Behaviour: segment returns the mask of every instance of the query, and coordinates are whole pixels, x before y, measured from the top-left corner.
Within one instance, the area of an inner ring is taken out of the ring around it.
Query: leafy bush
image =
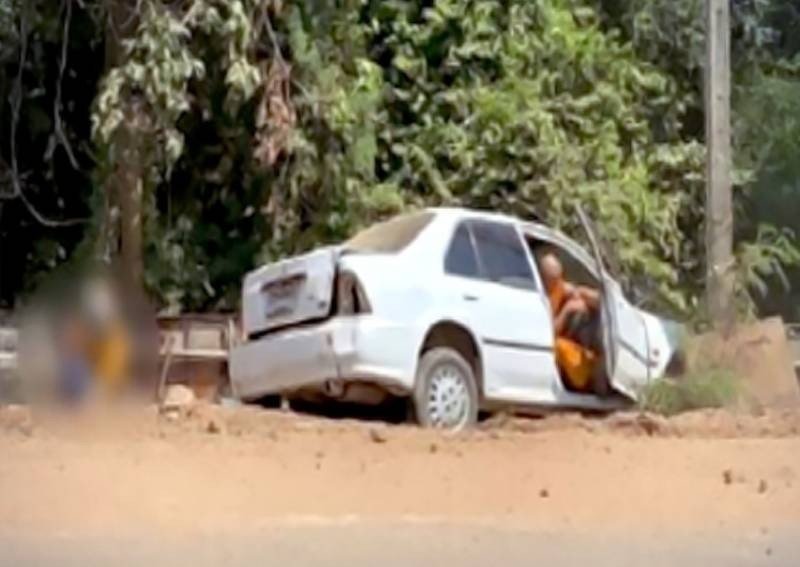
[[[724,407],[736,402],[739,397],[739,380],[732,371],[719,367],[715,367],[702,370],[695,370],[677,379],[667,378],[655,381],[648,386],[643,394],[641,404],[643,409],[668,416],[696,409]]]

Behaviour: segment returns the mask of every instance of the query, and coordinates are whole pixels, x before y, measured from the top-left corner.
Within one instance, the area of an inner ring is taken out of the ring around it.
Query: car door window
[[[524,246],[516,229],[510,224],[490,222],[474,222],[472,225],[479,261],[483,271],[483,275],[492,281],[507,285],[528,289],[536,288],[531,266]]]
[[[445,259],[445,272],[449,274],[476,278],[480,276],[476,254],[467,224],[462,223],[456,228]]]

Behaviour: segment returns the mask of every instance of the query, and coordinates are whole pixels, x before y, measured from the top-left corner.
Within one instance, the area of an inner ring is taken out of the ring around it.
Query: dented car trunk
[[[301,387],[305,384],[337,376],[336,361],[328,339],[324,336],[314,332],[312,323],[325,320],[332,314],[339,247],[325,247],[300,256],[290,258],[266,265],[248,274],[245,279],[242,292],[242,332],[245,342],[232,348],[229,359],[229,369],[232,387],[236,396],[242,398],[253,398],[272,392]],[[285,331],[283,340],[277,343],[262,340],[272,333]],[[264,365],[269,362],[268,392],[265,392]]]
[[[272,331],[311,321],[325,319],[330,313],[334,298],[334,283],[340,247],[327,247],[296,257],[291,258],[267,265],[247,275],[244,282],[242,299],[243,311],[243,333],[249,339],[255,339]]]
[[[342,378],[342,365],[352,361],[357,333],[352,316],[371,313],[371,305],[357,276],[342,265],[341,259],[346,255],[356,255],[362,258],[384,258],[404,250],[432,220],[433,214],[428,211],[405,215],[371,226],[341,245],[325,247],[263,266],[246,275],[242,293],[242,334],[245,341],[232,347],[229,357],[229,372],[234,393],[239,398],[255,398],[265,395],[290,392]],[[368,325],[360,330],[369,335]],[[402,372],[410,376],[413,368]]]

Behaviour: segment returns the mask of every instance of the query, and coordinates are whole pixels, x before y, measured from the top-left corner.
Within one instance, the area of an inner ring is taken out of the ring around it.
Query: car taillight
[[[337,313],[341,315],[347,315],[362,314],[371,312],[371,307],[362,286],[356,277],[350,272],[339,273],[337,289]]]

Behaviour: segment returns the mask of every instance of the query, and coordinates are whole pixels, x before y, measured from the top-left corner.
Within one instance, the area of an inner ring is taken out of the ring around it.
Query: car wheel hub
[[[469,392],[467,386],[466,378],[458,367],[450,364],[444,364],[437,367],[431,376],[428,400],[428,412],[431,423],[436,427],[452,429],[460,429],[467,423],[469,415]]]

